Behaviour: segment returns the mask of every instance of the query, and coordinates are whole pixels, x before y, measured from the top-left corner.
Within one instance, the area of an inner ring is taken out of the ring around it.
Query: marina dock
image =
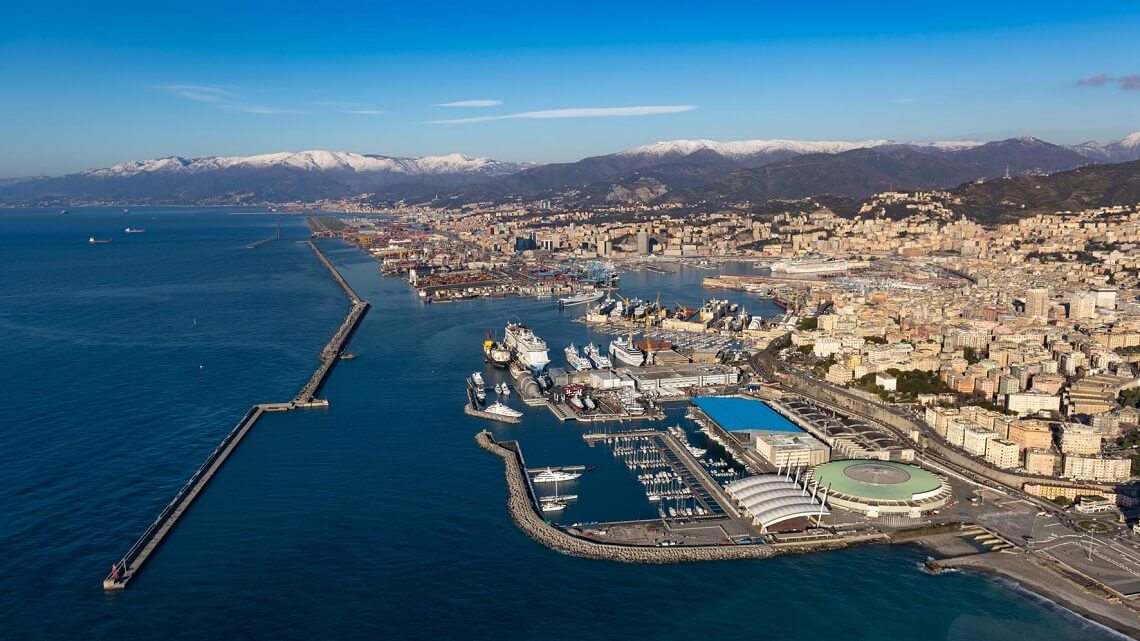
[[[583,439],[592,446],[597,442],[605,443],[614,438],[643,438],[653,445],[661,454],[675,475],[683,481],[692,491],[692,497],[703,506],[711,518],[723,518],[727,516],[734,519],[741,516],[719,483],[711,477],[708,473],[676,437],[668,433],[655,430],[637,430],[606,433],[583,434]]]
[[[313,242],[306,241],[350,299],[352,307],[332,338],[321,351],[321,364],[308,382],[292,401],[284,403],[263,403],[252,406],[183,486],[121,559],[112,566],[112,570],[103,581],[103,589],[108,590],[124,589],[137,574],[202,491],[265,412],[291,411],[295,409],[328,406],[328,400],[315,398],[369,306],[369,302],[361,300]]]

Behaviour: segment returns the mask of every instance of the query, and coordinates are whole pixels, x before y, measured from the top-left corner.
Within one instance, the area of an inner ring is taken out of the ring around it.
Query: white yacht
[[[567,506],[566,503],[558,501],[541,501],[541,507],[543,512],[555,512],[564,510]]]
[[[579,348],[572,342],[564,351],[567,363],[576,371],[582,371],[591,369],[593,365],[590,359],[582,356],[579,352]]]
[[[601,354],[598,348],[592,343],[588,343],[584,350],[585,356],[590,360],[594,367],[600,370],[610,369],[612,365],[609,358]]]
[[[508,323],[505,332],[504,344],[513,350],[518,360],[532,370],[540,371],[546,367],[550,361],[546,342],[537,336],[527,326],[517,323]]]
[[[500,402],[495,402],[484,409],[485,412],[513,419],[519,418],[524,414]]]
[[[534,475],[532,480],[536,483],[541,483],[558,482],[574,480],[580,477],[582,473],[568,472],[548,468]]]
[[[610,342],[609,351],[609,356],[613,363],[626,366],[637,367],[643,364],[645,357],[644,353],[633,343],[632,336],[627,340],[625,336],[620,336]]]

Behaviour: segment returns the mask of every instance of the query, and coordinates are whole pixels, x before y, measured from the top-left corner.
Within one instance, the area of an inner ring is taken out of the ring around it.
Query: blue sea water
[[[472,435],[488,425],[463,414],[464,377],[476,368],[485,371],[480,346],[485,331],[521,319],[550,341],[556,362],[566,342],[604,341],[548,301],[502,300],[424,306],[400,280],[379,278],[375,262],[340,241],[322,241],[323,248],[361,296],[374,303],[349,346],[360,358],[339,363],[322,395],[331,400],[330,409],[266,415],[127,590],[104,594],[100,580],[252,402],[289,400],[317,365],[317,353],[348,309],[344,296],[303,243],[308,232],[299,218],[285,217],[282,240],[251,251],[244,245],[272,235],[276,218],[214,210],[80,209],[65,217],[54,211],[0,210],[0,367],[6,391],[0,421],[0,549],[2,638],[55,639],[569,639],[990,639],[1087,640],[1112,638],[1111,633],[997,581],[962,573],[931,576],[921,571],[922,549],[884,546],[762,561],[646,566],[575,559],[546,549],[516,530],[506,511],[501,462],[475,447]],[[499,438],[518,438],[530,465],[596,464],[573,489],[582,498],[558,518],[567,521],[637,518],[655,514],[632,475],[602,448],[587,448],[579,425],[557,422],[546,410],[528,409],[521,425],[493,428]],[[625,293],[695,303],[705,271],[687,269],[676,275],[625,274]],[[733,294],[754,312],[773,313],[764,303]],[[87,245],[89,235],[114,238],[109,245]],[[147,228],[145,234],[124,235],[127,226]]]

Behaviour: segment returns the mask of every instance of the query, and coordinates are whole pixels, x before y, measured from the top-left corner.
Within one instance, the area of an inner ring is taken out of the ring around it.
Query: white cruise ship
[[[847,260],[818,256],[807,256],[807,257],[776,261],[772,264],[770,269],[774,273],[797,274],[807,274],[830,273],[847,271],[849,267]]]
[[[609,358],[601,354],[598,348],[592,343],[588,343],[584,350],[585,356],[590,360],[594,367],[600,370],[610,369],[612,364]]]
[[[504,344],[513,350],[518,360],[523,364],[535,371],[542,371],[550,362],[546,341],[536,336],[527,326],[517,323],[508,323],[505,332]]]
[[[590,359],[583,357],[575,344],[571,343],[564,351],[567,363],[576,371],[583,371],[591,369],[593,366]]]
[[[645,355],[633,342],[631,336],[628,340],[623,336],[619,336],[609,344],[609,355],[614,364],[634,367],[638,367],[642,365],[644,361]]]

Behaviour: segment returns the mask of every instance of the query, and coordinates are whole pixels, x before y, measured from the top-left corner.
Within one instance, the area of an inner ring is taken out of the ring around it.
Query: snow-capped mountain
[[[408,158],[315,150],[294,153],[288,152],[241,157],[213,156],[193,158],[171,157],[121,163],[108,168],[92,169],[61,177],[32,179],[0,186],[0,200],[17,203],[93,203],[184,204],[303,201],[371,195],[382,200],[447,193],[468,182],[502,177],[524,169],[526,165],[457,154]]]
[[[934,151],[955,151],[982,146],[984,142],[969,140],[954,141],[908,142],[902,143],[886,139],[879,139],[859,141],[810,141],[773,139],[769,140],[715,141],[711,140],[682,140],[664,141],[628,149],[614,155],[629,157],[633,156],[651,159],[681,158],[702,151],[710,151],[737,162],[747,162],[758,157],[769,160],[776,156],[788,157],[817,153],[836,154],[857,149],[893,146],[909,147]]]
[[[209,156],[189,159],[180,157],[171,157],[140,161],[128,161],[109,168],[93,169],[80,172],[84,176],[103,178],[119,178],[150,173],[178,173],[191,174],[237,168],[248,169],[285,168],[309,171],[341,171],[361,174],[374,173],[393,173],[413,176],[474,173],[491,176],[513,173],[526,166],[515,163],[506,163],[484,158],[471,158],[457,153],[444,156],[427,156],[415,158],[405,158],[314,150],[295,153],[285,152],[242,157]]]
[[[728,141],[724,142],[709,140],[672,140],[636,147],[620,152],[616,155],[661,159],[687,156],[700,151],[711,151],[730,159],[738,161],[744,161],[756,156],[779,154],[803,155],[814,153],[839,153],[853,149],[879,146],[893,143],[888,140],[873,140],[856,142],[832,141],[760,140]]]
[[[1113,141],[1091,141],[1076,145],[1069,146],[1068,148],[1087,157],[1103,162],[1124,162],[1134,160],[1140,160],[1140,132],[1135,132],[1119,140]]]

